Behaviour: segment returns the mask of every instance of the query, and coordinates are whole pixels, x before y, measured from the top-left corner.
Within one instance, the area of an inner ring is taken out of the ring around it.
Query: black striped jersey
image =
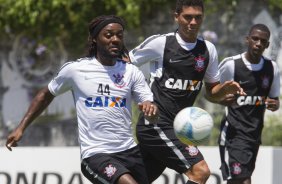
[[[262,57],[260,63],[256,64],[251,64],[245,57],[245,53],[224,59],[220,64],[219,68],[221,73],[221,82],[228,80],[232,80],[237,81],[247,94],[246,96],[237,96],[236,101],[232,106],[228,106],[226,112],[225,119],[231,127],[230,131],[236,131],[236,136],[242,139],[247,140],[254,142],[261,143],[261,135],[263,127],[264,114],[266,109],[265,102],[266,97],[279,97],[280,90],[279,71],[277,68],[276,63],[266,58]],[[229,132],[230,135],[235,135],[235,132]],[[223,123],[227,123],[224,120]]]
[[[215,47],[211,42],[198,38],[195,43],[187,43],[181,39],[178,33],[171,33],[163,35],[155,35],[148,38],[136,48],[131,51],[129,55],[132,63],[139,66],[145,63],[148,63],[148,67],[146,72],[150,71],[150,83],[151,89],[154,95],[154,100],[158,105],[160,112],[160,117],[167,120],[167,122],[172,123],[175,116],[180,110],[186,107],[192,106],[203,85],[203,81],[210,83],[218,82],[219,78],[217,54]]]
[[[134,99],[137,103],[147,101],[153,101],[153,95],[148,85],[145,80],[143,73],[134,65],[126,63],[121,60],[117,60],[114,66],[107,66],[103,65],[94,58],[83,58],[75,62],[68,62],[63,66],[56,77],[49,83],[48,87],[51,93],[56,96],[69,90],[72,92],[76,109],[78,123],[79,139],[82,160],[98,153],[112,153],[124,151],[136,146],[133,134],[131,116],[131,101]]]

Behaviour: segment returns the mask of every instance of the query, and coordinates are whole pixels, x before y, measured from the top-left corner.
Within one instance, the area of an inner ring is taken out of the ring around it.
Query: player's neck
[[[110,57],[106,57],[97,55],[97,57],[96,57],[99,62],[103,65],[108,66],[114,66],[116,62],[116,58]]]
[[[246,59],[252,64],[258,64],[260,62],[261,56],[256,56],[252,55],[247,52],[245,55]]]
[[[184,34],[180,32],[178,32],[180,37],[181,37],[182,40],[188,43],[195,43],[197,39],[197,36],[195,35],[190,35]]]

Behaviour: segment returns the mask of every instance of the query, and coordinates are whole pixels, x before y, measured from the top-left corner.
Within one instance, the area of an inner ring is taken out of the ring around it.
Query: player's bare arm
[[[51,103],[54,98],[54,96],[52,95],[47,87],[46,87],[39,91],[38,93],[34,99],[33,100],[28,110],[21,121],[19,125],[14,129],[12,133],[8,135],[6,143],[6,147],[11,151],[12,151],[12,147],[16,147],[17,145],[17,143],[21,138],[25,129],[31,124],[34,119],[40,115],[47,106]]]
[[[240,87],[239,83],[238,83],[234,81],[226,81],[222,84],[218,83],[220,82],[212,83],[205,83],[206,88],[206,92],[205,96],[208,100],[212,102],[217,103],[224,105],[229,105],[233,103],[236,95],[246,95],[246,94],[243,89],[243,88]]]

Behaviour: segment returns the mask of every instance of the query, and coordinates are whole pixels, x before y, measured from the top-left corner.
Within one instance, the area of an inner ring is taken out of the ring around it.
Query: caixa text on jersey
[[[202,81],[194,80],[188,80],[180,79],[168,78],[165,83],[165,87],[171,89],[177,89],[182,90],[195,91],[200,90],[202,85]]]
[[[88,107],[126,107],[126,98],[117,97],[113,97],[102,96],[98,97],[90,97],[86,98],[85,102],[85,106]]]

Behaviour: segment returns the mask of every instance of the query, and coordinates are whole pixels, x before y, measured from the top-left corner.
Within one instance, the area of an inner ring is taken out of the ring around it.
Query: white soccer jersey
[[[265,61],[262,57],[260,61],[258,64],[253,64],[248,61],[245,56],[246,53],[243,53],[235,56],[225,58],[220,64],[219,67],[221,75],[220,79],[221,83],[222,83],[229,80],[234,80],[234,60],[241,58],[248,69],[252,71],[258,71],[262,68]],[[279,69],[277,65],[274,61],[271,61],[273,65],[274,73],[272,85],[268,96],[273,98],[275,97],[279,97],[280,95],[280,78]]]
[[[83,159],[98,153],[112,153],[126,150],[135,146],[134,138],[131,123],[131,99],[134,98],[137,103],[147,101],[153,101],[153,96],[148,86],[142,73],[138,68],[131,64],[118,60],[114,66],[104,66],[94,58],[83,58],[75,62],[66,63],[61,69],[57,76],[49,83],[48,87],[51,93],[56,96],[70,90],[72,91],[77,112],[78,127],[79,133],[79,140],[81,148],[81,158]]]
[[[130,51],[129,55],[131,60],[134,65],[141,66],[149,62],[150,74],[150,81],[153,81],[155,76],[159,78],[162,76],[163,64],[163,59],[165,47],[166,37],[175,34],[177,41],[182,48],[186,50],[192,50],[196,46],[196,42],[194,43],[190,43],[186,42],[182,39],[178,33],[169,33],[161,35],[154,35],[148,38],[142,43],[137,47],[131,51]],[[218,61],[218,57],[216,49],[214,45],[209,41],[205,40],[206,45],[209,52],[209,64],[204,77],[204,81],[208,83],[214,83],[219,81]],[[149,75],[144,69],[143,71],[146,76]]]

